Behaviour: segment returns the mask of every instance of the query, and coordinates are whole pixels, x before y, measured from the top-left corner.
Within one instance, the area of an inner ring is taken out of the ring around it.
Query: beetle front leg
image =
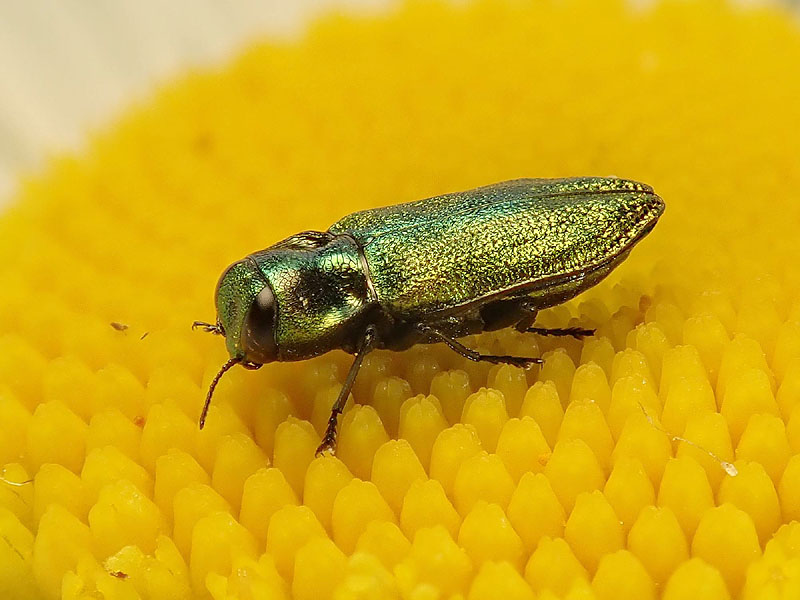
[[[317,457],[329,450],[335,454],[337,438],[338,417],[342,412],[352,388],[358,372],[366,355],[372,349],[376,335],[374,326],[370,325],[366,330],[360,342],[353,362],[344,383],[332,408],[326,430],[322,440],[315,453]]]
[[[456,340],[431,326],[420,323],[416,325],[420,332],[424,334],[438,339],[443,342],[451,349],[467,359],[477,362],[488,362],[494,364],[508,364],[522,368],[528,368],[534,364],[543,364],[543,359],[505,355],[487,355],[468,348]]]

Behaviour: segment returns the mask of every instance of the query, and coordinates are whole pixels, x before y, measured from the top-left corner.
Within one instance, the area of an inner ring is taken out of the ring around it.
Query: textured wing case
[[[445,311],[508,294],[520,294],[548,282],[577,277],[626,252],[653,226],[663,210],[663,203],[650,187],[634,181],[611,178],[577,178],[573,179],[520,179],[404,204],[359,212],[345,217],[330,228],[331,233],[352,235],[362,248],[379,301],[386,310],[403,319],[430,317],[431,313]]]

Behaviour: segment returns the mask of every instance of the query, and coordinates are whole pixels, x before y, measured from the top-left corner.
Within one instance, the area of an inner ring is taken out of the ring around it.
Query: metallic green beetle
[[[377,348],[400,351],[419,343],[442,342],[468,359],[526,367],[543,361],[538,358],[483,355],[460,344],[457,337],[508,327],[549,335],[589,336],[594,332],[578,328],[546,329],[532,327],[538,310],[562,303],[599,282],[627,257],[633,246],[653,228],[665,208],[662,199],[646,184],[613,177],[600,178],[520,179],[399,205],[358,212],[341,219],[326,232],[304,231],[230,265],[221,277],[216,290],[217,324],[197,322],[193,325],[224,336],[230,357],[210,386],[200,421],[202,429],[213,392],[221,376],[236,363],[255,370],[267,362],[304,360],[338,348],[356,356],[332,411],[319,451],[335,450],[337,421],[366,353]]]

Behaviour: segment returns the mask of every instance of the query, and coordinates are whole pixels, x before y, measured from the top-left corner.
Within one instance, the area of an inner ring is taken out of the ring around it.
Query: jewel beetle
[[[365,356],[373,349],[404,350],[415,344],[441,342],[468,359],[526,367],[543,361],[539,358],[481,354],[459,343],[458,337],[509,327],[546,335],[589,336],[593,331],[579,328],[547,329],[534,327],[537,311],[566,301],[599,282],[627,257],[634,245],[651,231],[664,210],[664,203],[649,185],[616,177],[585,177],[558,179],[518,179],[408,203],[357,212],[341,219],[326,231],[304,231],[233,263],[223,273],[215,291],[217,318],[214,324],[196,321],[193,326],[225,337],[229,357],[210,385],[200,419],[202,429],[213,392],[222,375],[236,364],[254,370],[269,362],[305,360],[338,348],[355,356],[330,415],[327,429],[317,452],[335,449],[338,419]]]

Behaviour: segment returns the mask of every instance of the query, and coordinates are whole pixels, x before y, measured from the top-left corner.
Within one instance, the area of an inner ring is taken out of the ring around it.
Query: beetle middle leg
[[[543,358],[523,357],[507,355],[492,355],[482,354],[465,346],[456,340],[450,337],[441,331],[435,328],[425,324],[419,323],[416,326],[419,331],[424,334],[438,339],[444,343],[451,349],[467,359],[477,362],[488,362],[494,364],[508,364],[523,368],[528,368],[534,364],[543,364]]]
[[[315,453],[318,456],[329,450],[335,452],[337,437],[338,417],[343,410],[365,356],[372,350],[376,335],[375,326],[369,325],[366,330],[358,346],[355,357],[337,398],[332,408],[326,430],[322,440]]]

